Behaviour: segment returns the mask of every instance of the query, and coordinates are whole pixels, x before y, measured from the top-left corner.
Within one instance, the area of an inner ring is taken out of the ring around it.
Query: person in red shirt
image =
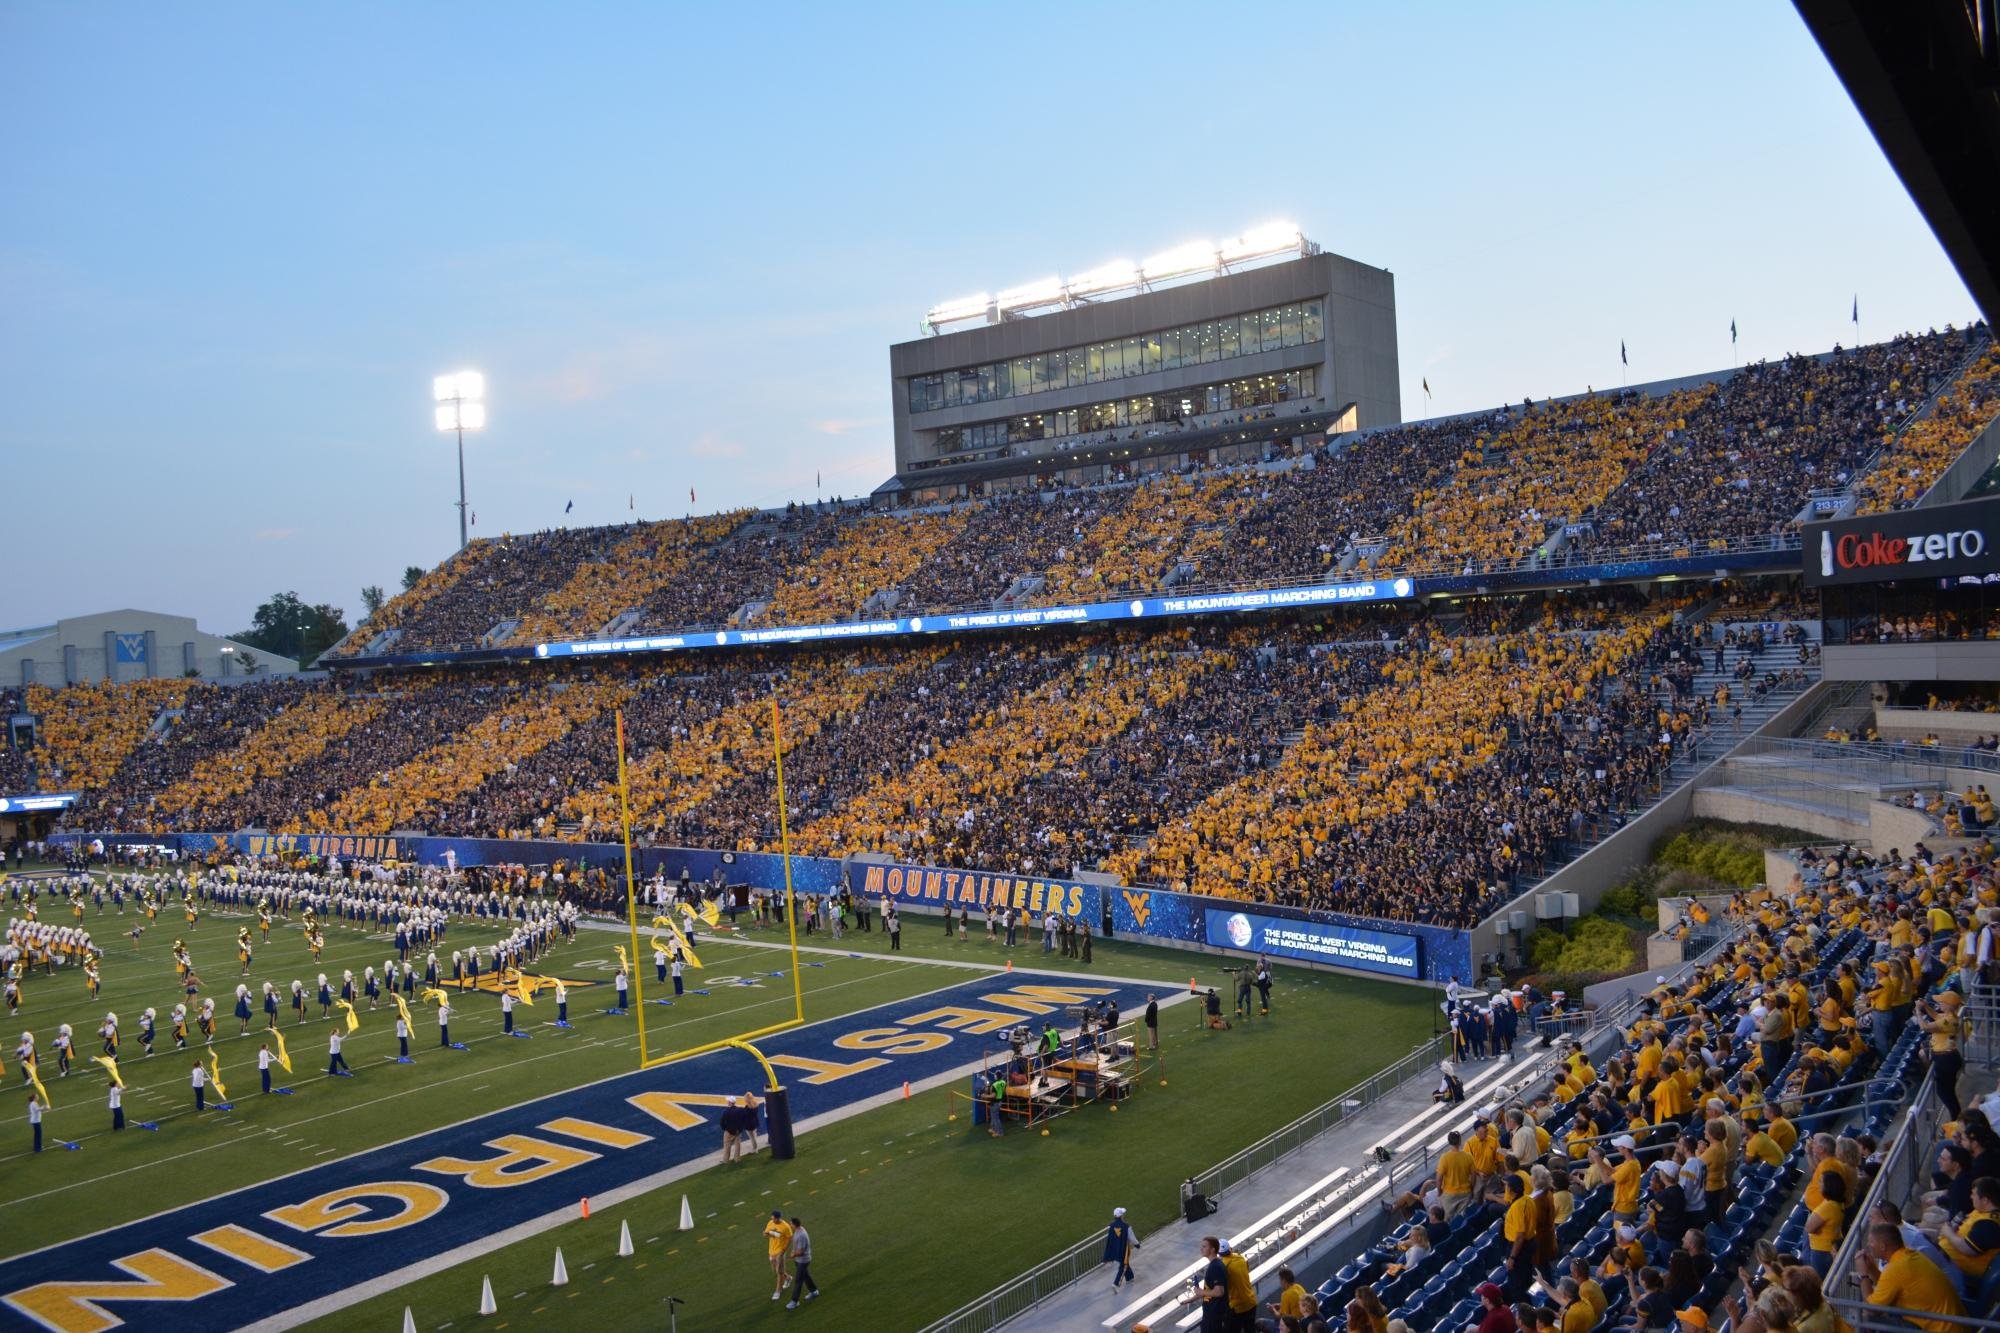
[[[1497,1284],[1487,1282],[1481,1284],[1475,1291],[1480,1300],[1482,1317],[1474,1333],[1518,1333],[1518,1325],[1501,1289]]]

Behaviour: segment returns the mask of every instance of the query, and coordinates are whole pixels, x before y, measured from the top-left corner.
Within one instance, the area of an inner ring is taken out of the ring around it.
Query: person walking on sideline
[[[1147,1034],[1149,1051],[1158,1051],[1158,1031],[1159,1009],[1155,993],[1148,993],[1144,1019]]]
[[[782,1297],[786,1279],[785,1260],[790,1251],[793,1233],[790,1225],[784,1220],[781,1210],[773,1209],[764,1229],[764,1234],[767,1239],[769,1264],[774,1275],[774,1286],[770,1299],[776,1301]]]
[[[885,913],[882,919],[889,934],[891,952],[900,952],[901,917],[891,906]]]
[[[792,1298],[787,1304],[788,1309],[797,1309],[802,1301],[813,1299],[819,1294],[819,1289],[810,1272],[812,1257],[810,1238],[800,1218],[794,1217],[790,1219],[792,1232],[791,1249],[794,1271]]]
[[[1117,1206],[1109,1223],[1101,1262],[1115,1264],[1113,1290],[1120,1290],[1123,1282],[1134,1279],[1130,1260],[1138,1247],[1135,1233],[1126,1218],[1126,1208]]]

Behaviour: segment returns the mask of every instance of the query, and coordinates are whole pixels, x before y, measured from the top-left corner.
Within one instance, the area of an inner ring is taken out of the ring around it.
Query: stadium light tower
[[[486,425],[485,386],[483,373],[468,370],[434,377],[435,423],[440,432],[455,432],[457,438],[461,550],[468,544],[467,508],[463,441],[465,430],[480,430]]]

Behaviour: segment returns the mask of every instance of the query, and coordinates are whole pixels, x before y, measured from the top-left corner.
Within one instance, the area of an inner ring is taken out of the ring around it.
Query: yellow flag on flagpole
[[[105,1068],[112,1083],[120,1088],[125,1087],[115,1058],[108,1056],[101,1055],[95,1057],[95,1061]]]
[[[226,1089],[220,1077],[219,1070],[219,1057],[211,1050],[210,1057],[210,1082],[214,1088],[218,1101],[227,1101]]]
[[[420,999],[429,1002],[435,1002],[441,1006],[447,1003],[449,998],[448,994],[441,989],[433,987],[425,987],[420,995]]]
[[[36,1096],[45,1109],[52,1109],[52,1102],[46,1089],[36,1073],[31,1072],[29,1077]]]
[[[415,1027],[406,1003],[402,996],[391,990],[391,996],[395,1003],[400,1017],[407,1026]]]
[[[345,1012],[346,1022],[346,1028],[349,1033],[356,1031],[360,1025],[358,1017],[352,1004],[343,1000],[336,1000],[335,1004]]]
[[[721,923],[721,913],[718,899],[706,899],[703,903],[701,918],[711,929],[720,929]]]
[[[631,965],[630,960],[625,948],[623,944],[614,944],[614,948],[619,958],[621,967],[629,970]]]
[[[523,1005],[533,1006],[532,993],[533,989],[526,974],[516,969],[516,991],[518,999]]]
[[[652,925],[653,929],[657,930],[671,927],[673,923],[670,917],[663,915],[656,915],[653,920]]]
[[[287,1073],[293,1072],[285,1042],[281,1030],[273,1029],[273,1035],[277,1042],[276,1060]]]

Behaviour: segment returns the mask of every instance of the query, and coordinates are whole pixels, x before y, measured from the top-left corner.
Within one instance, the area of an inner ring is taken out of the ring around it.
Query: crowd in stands
[[[222,687],[177,681],[178,721],[155,729],[157,688],[80,691],[92,717],[126,699],[112,733],[134,738],[70,825],[131,831],[426,832],[520,838],[615,839],[620,821],[613,711],[624,711],[631,825],[641,842],[756,850],[778,846],[771,709],[782,714],[792,847],[805,854],[880,852],[915,861],[1059,876],[1105,868],[1136,882],[1405,919],[1460,922],[1641,806],[1680,746],[1730,707],[1731,693],[1804,684],[1770,660],[1788,649],[1736,630],[1738,671],[1711,695],[1693,686],[1710,645],[1678,621],[1683,605],[1618,591],[1429,605],[1397,604],[1234,623],[1223,620],[1010,636],[502,666]]]
[[[1730,1328],[1731,1333],[1833,1333],[1848,1325],[1831,1301],[1866,1302],[1887,1325],[1951,1333],[1950,1317],[1986,1318],[2000,1293],[2000,1096],[1974,1100],[1964,1086],[1969,1008],[1991,945],[1999,879],[1990,842],[1951,856],[1918,849],[1877,859],[1847,849],[1804,859],[1802,878],[1781,894],[1759,888],[1729,901],[1720,951],[1672,985],[1664,977],[1610,1035],[1611,1051],[1563,1039],[1549,1092],[1539,1079],[1501,1103],[1469,1110],[1470,1130],[1453,1129],[1432,1174],[1394,1200],[1398,1226],[1306,1296],[1294,1289],[1279,1298],[1345,1333],[1517,1333]],[[1937,1170],[1908,1193],[1884,1168],[1883,1139],[1927,1073],[1943,1123],[1937,1144],[1913,1145]],[[1490,999],[1510,1030],[1518,1007],[1532,1019],[1542,999],[1529,988]],[[1447,1065],[1441,1099],[1474,1071]],[[1281,1333],[1312,1326],[1280,1318]],[[1854,1259],[1836,1260],[1853,1236]]]
[[[101,682],[80,683],[58,690],[39,685],[28,686],[24,699],[25,709],[38,717],[39,775],[43,791],[93,791],[107,786],[128,755],[140,744],[163,711],[179,708],[193,686],[186,679],[150,679],[120,684]]]
[[[1483,570],[1530,561],[1559,529],[1572,528],[1555,559],[1569,564],[1647,546],[1691,550],[1787,531],[1813,492],[1844,486],[1887,441],[1890,455],[1872,488],[1901,493],[1937,474],[1993,414],[2000,361],[1990,350],[1943,410],[1898,435],[1897,428],[1984,342],[1984,328],[1904,337],[1882,344],[1747,366],[1725,381],[1653,396],[1611,391],[1336,437],[1299,458],[1218,467],[1194,454],[1140,480],[1040,494],[1013,493],[897,514],[858,505],[789,505],[785,510],[477,541],[379,612],[341,650],[353,657],[384,628],[400,629],[394,650],[468,646],[511,622],[510,643],[591,636],[628,611],[634,633],[717,626],[758,603],[763,624],[857,618],[879,593],[903,614],[988,607],[1024,578],[1032,604],[1110,599],[1182,585],[1311,582],[1337,570]]]
[[[1624,481],[1629,472],[1674,431],[1686,430],[1687,418],[1713,391],[1707,386],[1655,398],[1631,393],[1595,395],[1530,407],[1519,421],[1488,443],[1485,456],[1467,459],[1447,487],[1415,498],[1413,515],[1393,535],[1384,565],[1442,567],[1472,572],[1516,561],[1542,544],[1556,528],[1580,519]]]
[[[2000,413],[2000,347],[1989,343],[1982,355],[1939,398],[1932,413],[1895,436],[1877,467],[1860,482],[1861,513],[1907,508],[1919,501],[1975,436]]]
[[[583,562],[564,585],[552,593],[523,618],[509,640],[518,644],[594,637],[618,617],[641,606],[652,592],[685,577],[710,554],[707,550],[748,518],[751,511],[737,510],[702,517],[640,524],[614,546],[604,558]]]
[[[1983,331],[1950,330],[1851,349],[1836,349],[1824,358],[1798,356],[1744,366],[1695,409],[1588,515],[1593,530],[1568,544],[1563,558],[1578,562],[1612,550],[1652,544],[1692,550],[1777,531],[1787,526],[1814,491],[1839,489],[1961,363]],[[1954,451],[1963,448],[1976,430],[1959,433]]]

